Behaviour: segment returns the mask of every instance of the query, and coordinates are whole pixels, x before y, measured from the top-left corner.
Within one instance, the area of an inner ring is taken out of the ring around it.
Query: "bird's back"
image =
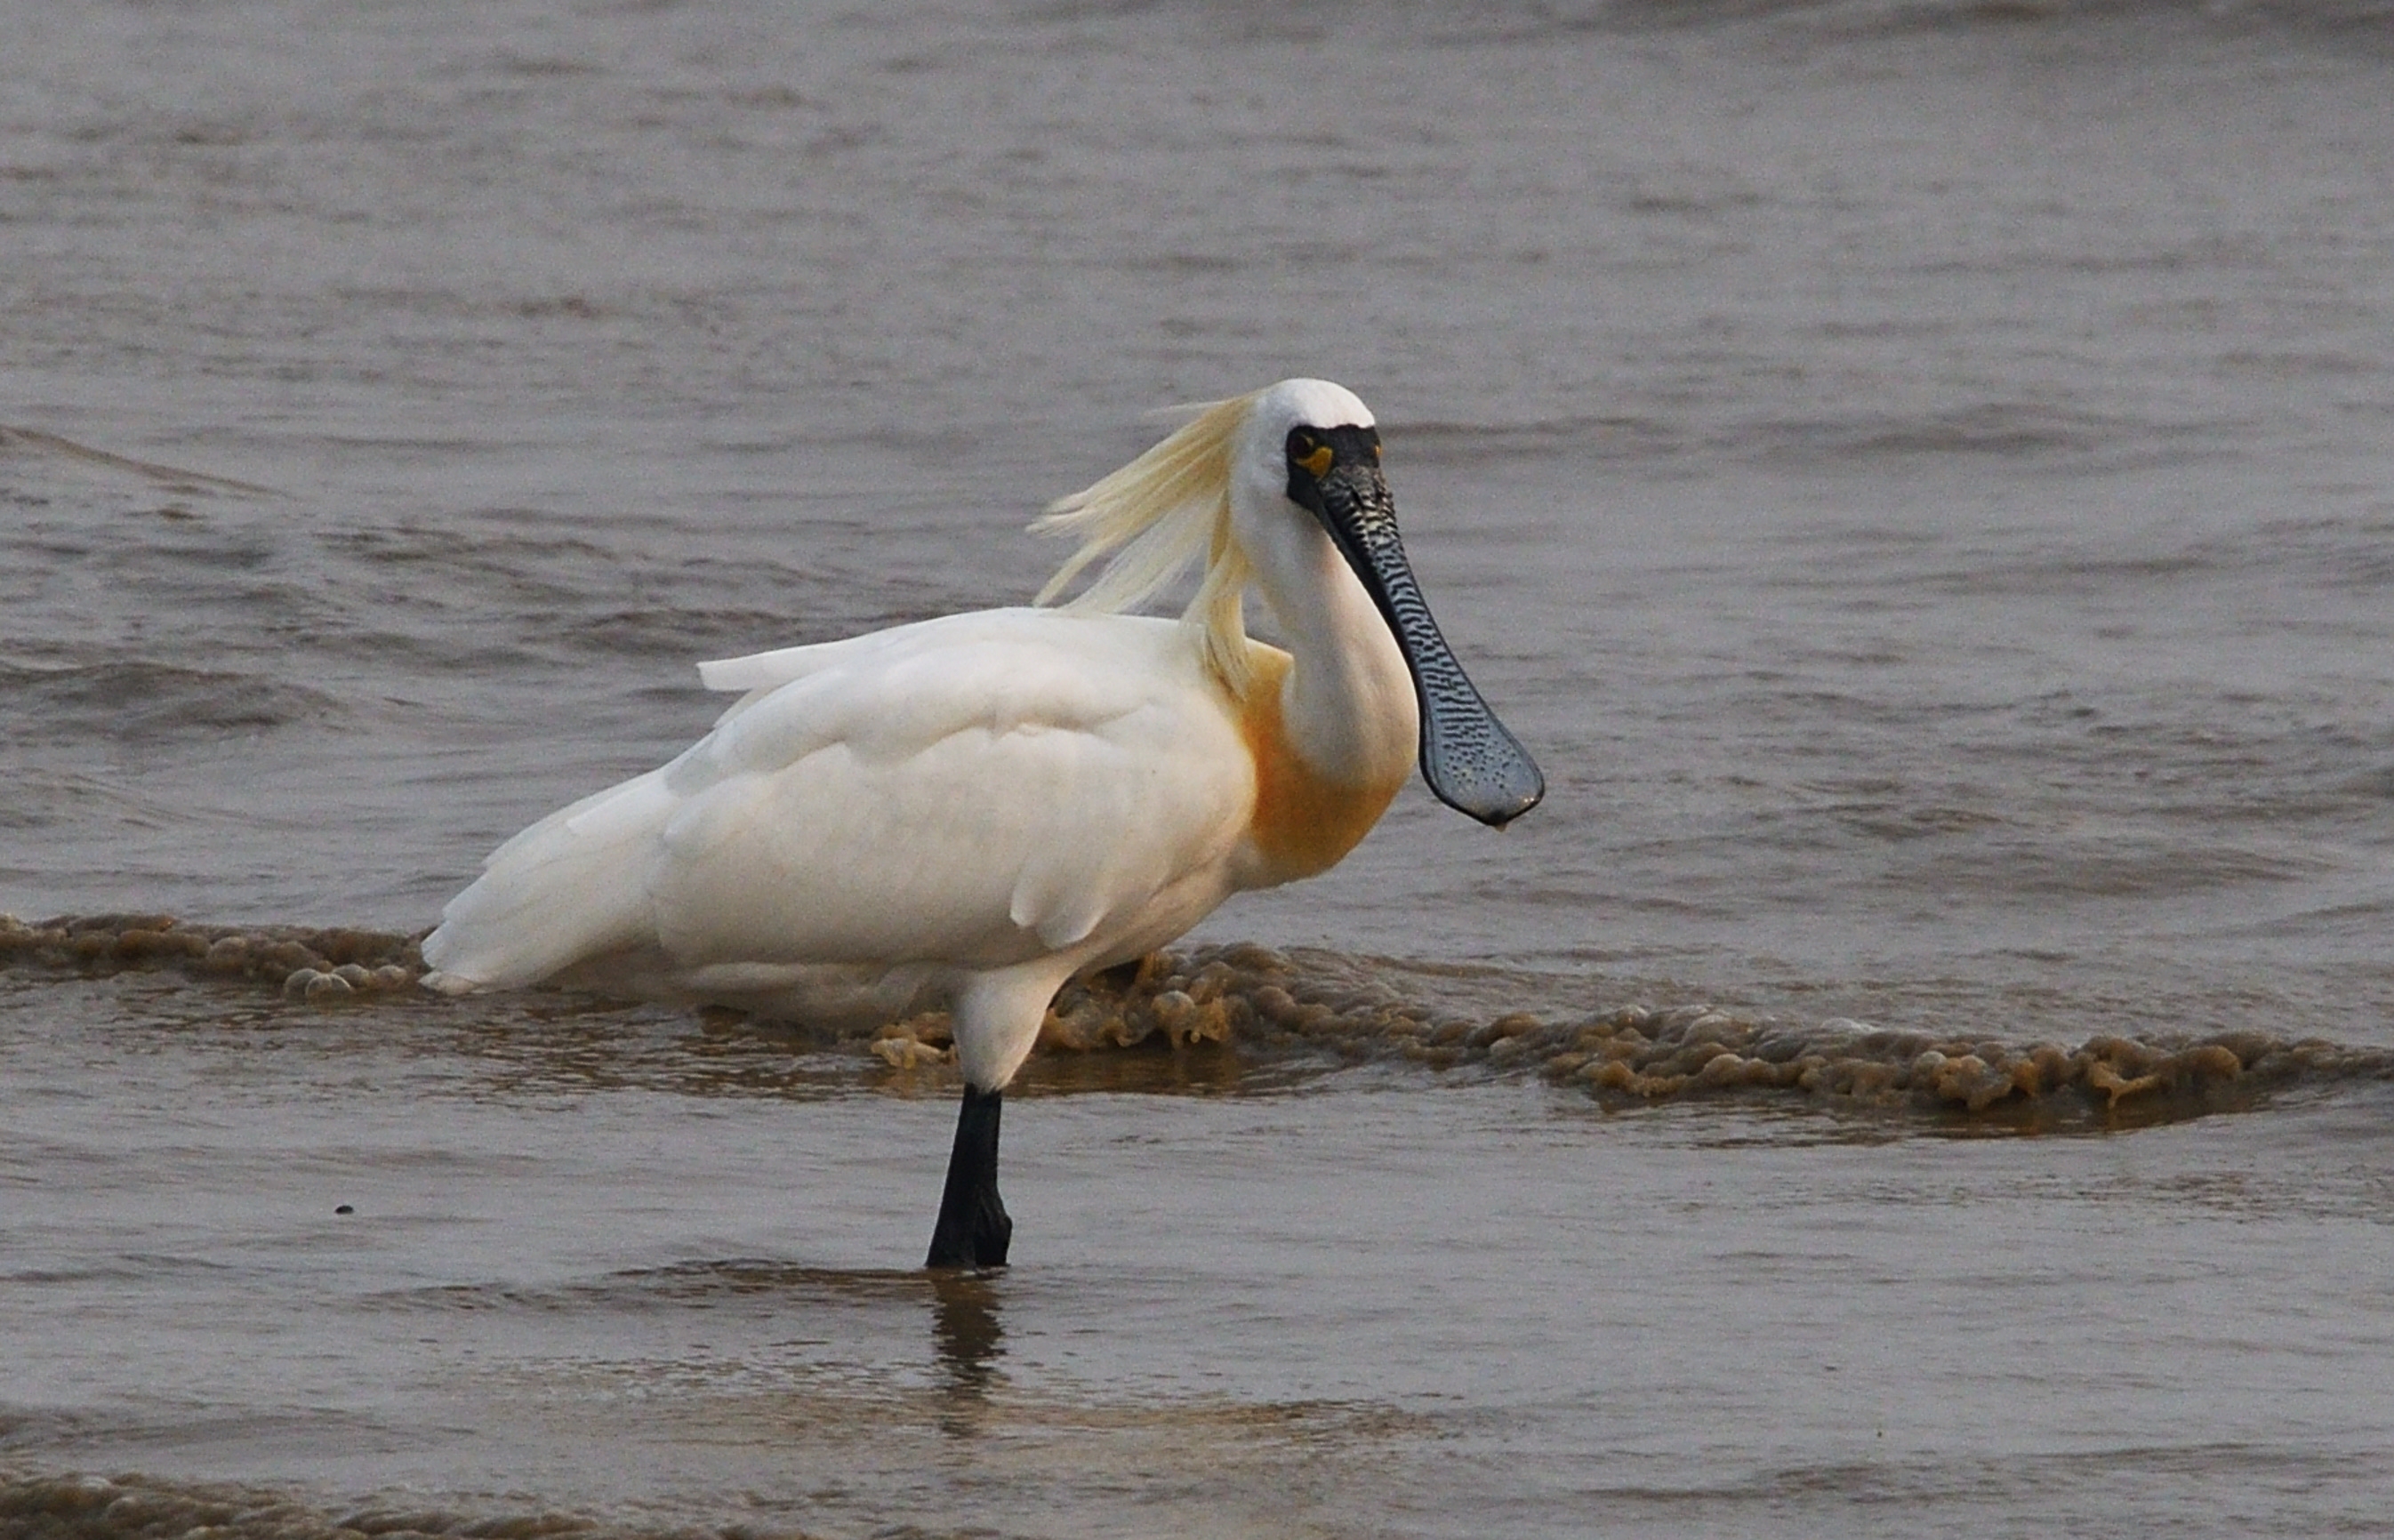
[[[856,977],[1005,967],[1039,956],[1159,944],[1218,903],[1255,802],[1255,781],[1230,703],[1188,626],[1156,619],[1012,609],[947,617],[840,642],[705,665],[709,684],[750,691],[678,759],[553,814],[502,846],[425,943],[425,957],[449,989],[517,986],[619,959],[654,991],[707,997],[709,980],[770,984],[787,970],[842,970]]]

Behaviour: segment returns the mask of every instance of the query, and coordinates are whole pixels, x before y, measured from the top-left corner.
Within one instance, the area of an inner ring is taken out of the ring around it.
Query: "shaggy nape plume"
[[[1230,487],[1234,444],[1256,398],[1252,394],[1203,406],[1190,421],[1128,464],[1085,490],[1058,500],[1032,527],[1034,532],[1076,537],[1081,546],[1040,592],[1035,602],[1049,605],[1092,563],[1106,561],[1097,579],[1065,607],[1085,613],[1131,611],[1151,599],[1194,564],[1204,563],[1204,578],[1182,618],[1204,631],[1208,662],[1234,696],[1244,697],[1252,677],[1241,599],[1254,571],[1230,529]]]

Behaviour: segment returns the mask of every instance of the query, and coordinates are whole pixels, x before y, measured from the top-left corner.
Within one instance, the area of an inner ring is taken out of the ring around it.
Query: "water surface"
[[[136,6],[80,0],[13,18],[0,99],[0,907],[27,923],[0,936],[0,1526],[456,1529],[498,1523],[849,1533],[2287,1533],[2367,1526],[2393,1501],[2383,1132],[2394,1021],[2394,111],[2384,7],[2104,6],[1119,7]],[[1412,789],[1338,872],[1221,911],[1177,967],[1232,959],[1206,1033],[1133,1002],[1034,1061],[1006,1139],[1018,1267],[943,1286],[916,1274],[954,1092],[929,1049],[548,995],[458,1007],[375,989],[340,1006],[283,998],[267,947],[353,926],[396,946],[516,827],[685,745],[714,714],[691,664],[1029,596],[1062,555],[1019,526],[1150,441],[1144,412],[1304,373],[1341,379],[1375,407],[1414,563],[1457,652],[1549,775],[1547,803],[1497,836]],[[135,922],[29,941],[48,917],[117,914],[261,938],[251,962],[214,972]]]

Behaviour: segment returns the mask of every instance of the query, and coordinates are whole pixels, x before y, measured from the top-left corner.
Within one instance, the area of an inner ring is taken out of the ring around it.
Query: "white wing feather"
[[[748,691],[705,738],[672,763],[554,814],[503,846],[426,943],[427,960],[453,979],[495,987],[528,982],[610,953],[654,950],[686,971],[725,964],[1003,967],[1068,948],[1142,934],[1159,902],[1186,906],[1193,883],[1206,908],[1228,890],[1227,864],[1252,807],[1253,774],[1222,690],[1206,670],[1193,632],[1173,621],[1016,609],[949,617],[853,639],[704,665],[709,686]]]

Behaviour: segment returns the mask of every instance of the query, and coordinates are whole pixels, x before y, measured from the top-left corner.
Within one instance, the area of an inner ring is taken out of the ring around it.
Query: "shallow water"
[[[2164,1528],[2188,1533],[2324,1533],[2382,1514],[2390,1463],[2387,1096],[2351,1093],[2112,1138],[1954,1140],[1893,1121],[1702,1107],[1620,1115],[1534,1083],[1358,1068],[1259,1089],[1205,1048],[1033,1063],[1008,1126],[1007,1176],[1025,1266],[942,1282],[896,1265],[920,1246],[951,1112],[945,1080],[927,1072],[871,1077],[726,1026],[703,1035],[662,1012],[552,1010],[499,1022],[434,1003],[319,1015],[126,977],[9,992],[4,1006],[11,1099],[8,1453],[45,1468],[142,1473],[186,1514],[223,1499],[192,1482],[233,1476],[328,1522],[365,1510],[418,1529],[565,1510],[618,1529],[746,1524],[828,1533],[1533,1533],[1707,1530],[1905,1534]],[[20,1509],[59,1507],[56,1490],[17,1483]]]
[[[1547,804],[1499,837],[1412,790],[1339,872],[1225,908],[1193,944],[1265,943],[1202,1033],[1132,1009],[1137,1046],[1041,1055],[1006,1136],[1019,1267],[944,1296],[916,1273],[953,1088],[905,1047],[576,1002],[285,1001],[274,979],[0,937],[1,1527],[72,1509],[119,1534],[150,1510],[43,1482],[112,1471],[175,1515],[230,1512],[256,1530],[580,1514],[607,1528],[1270,1533],[2322,1533],[2389,1502],[2384,1087],[2394,1046],[2394,97],[2383,7],[1740,6],[1248,7],[286,7],[59,5],[11,19],[0,115],[0,910],[414,932],[515,827],[681,747],[713,715],[691,663],[1026,597],[1060,556],[1018,526],[1144,445],[1144,410],[1319,372],[1375,404],[1410,546],[1448,637],[1551,781]]]

